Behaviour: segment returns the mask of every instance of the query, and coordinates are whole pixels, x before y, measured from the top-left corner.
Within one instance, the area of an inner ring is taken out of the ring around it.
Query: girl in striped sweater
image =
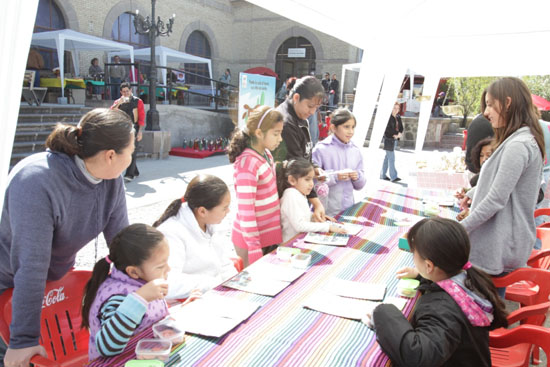
[[[283,118],[279,112],[267,106],[260,106],[250,112],[246,126],[242,129],[237,128],[233,136],[228,152],[230,162],[234,164],[234,180],[238,209],[232,232],[232,239],[237,253],[243,260],[245,267],[254,262],[275,248],[282,241],[282,235],[280,221],[280,209],[273,158],[270,152],[276,148],[282,140]]]
[[[100,357],[110,357],[121,353],[133,335],[165,317],[169,312],[164,298],[168,292],[167,275],[170,269],[168,263],[169,247],[162,233],[153,227],[143,224],[132,224],[118,233],[111,243],[109,255],[95,264],[91,278],[86,286],[82,310],[82,326],[90,328],[89,355],[90,360]]]

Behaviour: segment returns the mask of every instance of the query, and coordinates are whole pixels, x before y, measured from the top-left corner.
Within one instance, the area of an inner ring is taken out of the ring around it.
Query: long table
[[[397,296],[396,287],[398,281],[395,277],[396,270],[404,266],[413,266],[412,254],[397,249],[398,238],[409,229],[395,225],[394,212],[400,212],[423,215],[423,199],[440,196],[441,192],[416,190],[391,186],[382,189],[341,213],[339,220],[362,224],[366,227],[350,239],[346,247],[336,247],[306,244],[303,233],[290,241],[290,245],[312,254],[312,262],[307,272],[274,298],[261,296],[219,286],[211,291],[227,297],[254,301],[263,305],[249,319],[221,338],[215,338],[187,335],[185,343],[175,348],[166,366],[371,366],[389,366],[390,362],[377,343],[375,333],[361,322],[338,317],[303,308],[303,302],[326,282],[335,277],[343,279],[387,284],[386,296]],[[123,365],[125,361],[135,357],[133,351],[138,339],[152,336],[151,330],[146,330],[134,338],[121,356],[110,359],[97,359],[90,366]],[[441,217],[456,217],[458,208],[441,208]],[[417,297],[408,300],[403,312],[407,317],[412,312]],[[269,254],[259,261],[278,262],[274,254]]]

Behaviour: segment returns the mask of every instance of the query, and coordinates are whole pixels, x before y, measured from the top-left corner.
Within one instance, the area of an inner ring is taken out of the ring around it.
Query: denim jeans
[[[111,99],[115,100],[119,98],[120,98],[120,85],[122,81],[120,78],[117,78],[111,77],[110,80],[111,83],[113,83],[115,84],[110,87],[111,89]]]
[[[395,168],[395,152],[393,151],[386,151],[386,154],[383,163],[382,170],[380,176],[383,179],[386,175],[389,166],[389,168],[390,180],[395,180],[398,176],[397,172]]]

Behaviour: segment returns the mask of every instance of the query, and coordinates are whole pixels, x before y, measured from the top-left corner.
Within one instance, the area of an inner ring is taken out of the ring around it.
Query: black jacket
[[[438,366],[491,367],[489,344],[489,328],[477,327],[472,326],[454,299],[436,284],[429,281],[423,280],[419,288],[423,295],[418,299],[410,323],[395,306],[387,304],[380,305],[374,310],[373,318],[376,329],[377,339],[382,348],[396,366],[416,366],[423,367]]]
[[[282,134],[282,141],[278,147],[272,152],[275,162],[281,162],[292,159],[303,158],[312,161],[312,149],[313,147],[309,130],[309,125],[307,120],[302,120],[297,116],[293,106],[288,99],[278,106],[276,110],[282,114],[284,123]],[[312,198],[317,197],[314,188],[308,198]]]
[[[401,117],[398,113],[395,118],[392,114],[390,117],[384,133],[384,137],[388,139],[394,139],[393,136],[403,132],[403,126],[402,122]],[[398,123],[397,128],[396,127],[396,123],[397,125]]]

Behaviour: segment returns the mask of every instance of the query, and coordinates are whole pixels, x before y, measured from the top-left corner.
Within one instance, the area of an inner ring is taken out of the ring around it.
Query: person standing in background
[[[139,98],[133,95],[132,92],[130,83],[125,82],[120,85],[120,92],[122,97],[116,100],[111,107],[111,109],[118,109],[126,113],[132,121],[135,131],[135,148],[132,154],[132,158],[131,163],[126,170],[124,177],[125,182],[129,182],[140,175],[136,160],[138,143],[142,140],[142,131],[145,124],[145,111],[143,101]]]
[[[323,85],[325,95],[322,103],[323,107],[322,106],[324,112],[328,109],[326,105],[330,104],[329,103],[330,80],[330,73],[326,72],[323,79],[321,81],[322,87]]]
[[[110,78],[111,85],[111,98],[118,99],[120,95],[118,87],[126,77],[126,70],[124,66],[115,64],[120,64],[120,58],[117,54],[114,58],[115,65],[110,66],[109,72]]]
[[[29,52],[26,69],[33,70],[35,71],[34,87],[39,87],[40,83],[40,70],[44,68],[44,60],[42,56],[36,48],[32,47]]]
[[[332,79],[329,84],[329,107],[333,108],[336,107],[339,101],[339,82],[336,78],[336,74],[332,74]]]
[[[386,153],[380,175],[380,179],[394,182],[401,181],[395,167],[395,153],[394,151],[397,145],[397,142],[403,131],[403,125],[399,114],[400,106],[399,102],[395,102],[394,106],[383,137],[384,145],[384,149]],[[385,174],[389,170],[390,178]]]

